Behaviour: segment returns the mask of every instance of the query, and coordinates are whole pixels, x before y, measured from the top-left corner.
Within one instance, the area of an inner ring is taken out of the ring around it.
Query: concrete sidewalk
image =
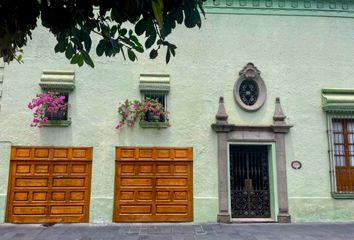
[[[354,240],[354,224],[343,223],[343,224],[275,224],[171,224],[163,223],[161,224],[111,224],[107,225],[97,224],[57,224],[53,226],[47,227],[40,225],[28,225],[0,224],[0,240],[111,240],[115,239],[122,240],[228,240],[232,239],[241,240]]]

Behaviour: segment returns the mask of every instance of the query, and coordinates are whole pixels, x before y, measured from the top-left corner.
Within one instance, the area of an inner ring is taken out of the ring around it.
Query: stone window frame
[[[170,76],[167,74],[141,74],[140,77],[139,84],[139,88],[141,95],[142,100],[145,99],[145,94],[153,94],[162,95],[164,96],[165,108],[166,112],[168,110],[167,107],[168,99],[167,97],[169,93],[170,89]],[[158,122],[150,122],[142,120],[139,123],[140,127],[145,128],[167,128],[169,127],[169,123],[168,121]]]
[[[354,192],[338,191],[337,187],[336,176],[336,171],[333,141],[332,122],[333,119],[354,119],[354,88],[324,88],[321,90],[322,106],[322,110],[326,113],[327,123],[327,132],[329,159],[330,176],[331,188],[331,196],[336,199],[354,199]]]
[[[45,70],[42,75],[40,79],[40,83],[39,84],[43,92],[52,92],[65,93],[69,96],[71,92],[75,89],[75,72],[73,71],[50,70]],[[70,116],[70,98],[68,98],[67,120],[48,120],[48,122],[41,125],[48,127],[66,127],[70,126],[72,122]]]
[[[287,223],[291,222],[291,217],[289,213],[287,187],[286,165],[285,142],[285,135],[293,125],[290,125],[285,122],[285,116],[281,107],[280,99],[276,97],[275,110],[273,118],[273,124],[269,125],[243,125],[229,124],[227,120],[228,116],[225,110],[223,97],[220,97],[218,111],[216,115],[216,122],[211,125],[212,129],[217,133],[218,155],[218,186],[219,208],[217,219],[218,222],[228,223],[232,221],[229,206],[229,200],[228,167],[228,144],[235,141],[242,142],[274,142],[275,147],[276,167],[276,177],[278,209],[277,221],[281,223]]]
[[[235,101],[243,110],[253,112],[251,111],[256,111],[262,107],[266,100],[267,95],[267,91],[266,86],[261,76],[260,77],[261,72],[257,69],[253,63],[248,63],[239,73],[239,77],[235,83],[233,92]],[[242,100],[239,93],[241,84],[247,80],[251,80],[255,82],[258,88],[258,96],[256,101],[255,104],[251,105],[246,105]]]

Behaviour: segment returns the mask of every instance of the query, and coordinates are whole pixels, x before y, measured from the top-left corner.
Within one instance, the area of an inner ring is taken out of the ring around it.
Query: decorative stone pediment
[[[75,75],[74,71],[43,71],[43,73],[40,79],[40,83],[39,84],[43,90],[50,91],[66,92],[71,91],[75,88]]]
[[[264,82],[260,75],[261,73],[255,66],[253,63],[248,63],[239,73],[239,77],[235,84],[234,89],[234,97],[237,104],[243,109],[247,111],[255,111],[262,107],[266,99],[266,87]]]

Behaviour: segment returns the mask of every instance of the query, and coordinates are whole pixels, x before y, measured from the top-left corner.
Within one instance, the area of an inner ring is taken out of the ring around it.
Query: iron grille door
[[[263,218],[270,217],[269,179],[268,168],[268,155],[267,146],[256,146],[234,145],[230,147],[230,176],[231,198],[231,208],[232,218]]]

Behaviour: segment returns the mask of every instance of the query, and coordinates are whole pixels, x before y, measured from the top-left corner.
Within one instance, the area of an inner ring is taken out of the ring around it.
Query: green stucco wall
[[[7,187],[10,145],[92,146],[94,150],[90,218],[90,222],[112,222],[114,177],[114,146],[193,146],[194,156],[194,222],[215,222],[218,210],[217,167],[217,144],[216,135],[210,126],[215,120],[219,96],[224,96],[226,109],[229,116],[229,123],[258,125],[272,123],[275,98],[279,96],[288,122],[295,125],[286,137],[287,170],[290,213],[293,221],[354,221],[354,200],[336,200],[330,197],[330,182],[325,115],[321,108],[321,87],[353,87],[354,63],[353,18],[217,14],[208,14],[200,30],[187,30],[179,26],[170,40],[178,46],[177,56],[166,66],[163,54],[155,60],[149,60],[147,56],[138,56],[139,61],[134,63],[122,60],[122,57],[110,58],[95,58],[96,68],[71,66],[62,54],[54,54],[54,40],[46,30],[41,29],[34,31],[32,40],[24,50],[24,64],[19,65],[15,62],[5,66],[0,116],[0,221],[4,221],[4,212]],[[161,73],[170,75],[171,90],[168,96],[168,107],[172,127],[167,129],[143,129],[138,126],[115,131],[114,126],[118,122],[117,105],[126,99],[139,99],[139,76],[143,73]],[[43,70],[75,70],[76,88],[70,95],[70,115],[72,122],[71,127],[37,129],[28,127],[33,113],[26,106],[36,93],[41,91],[38,83]],[[233,87],[239,72],[248,62],[253,62],[260,71],[267,88],[267,100],[261,109],[254,113],[245,112],[236,105],[233,96]],[[303,167],[299,170],[293,170],[289,164],[295,160],[302,161]]]

